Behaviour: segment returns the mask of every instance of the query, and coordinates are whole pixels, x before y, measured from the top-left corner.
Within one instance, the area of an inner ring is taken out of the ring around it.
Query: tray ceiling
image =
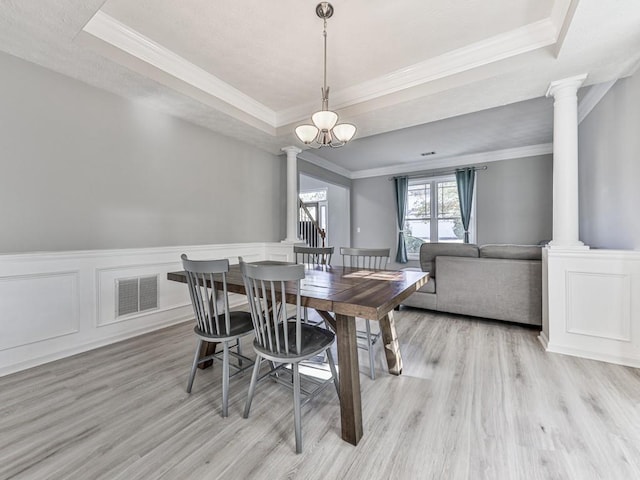
[[[587,72],[587,85],[614,80],[634,72],[640,60],[640,2],[633,0],[463,0],[447,2],[436,0],[334,0],[335,14],[328,22],[328,83],[331,87],[330,106],[358,128],[357,139],[340,150],[315,150],[309,156],[329,163],[346,174],[414,161],[419,151],[435,150],[444,157],[549,143],[551,102],[542,98],[550,81]],[[322,78],[322,22],[314,13],[316,1],[280,0],[276,2],[217,0],[137,0],[51,0],[47,2],[0,2],[0,50],[20,57],[274,153],[287,144],[302,146],[293,135],[293,128],[319,107]]]

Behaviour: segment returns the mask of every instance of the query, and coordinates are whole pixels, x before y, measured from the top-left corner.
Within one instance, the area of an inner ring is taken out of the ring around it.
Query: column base
[[[552,241],[548,245],[549,248],[553,250],[574,251],[585,251],[590,249],[589,245],[584,245],[584,243],[579,241],[576,243],[563,243],[556,241]]]

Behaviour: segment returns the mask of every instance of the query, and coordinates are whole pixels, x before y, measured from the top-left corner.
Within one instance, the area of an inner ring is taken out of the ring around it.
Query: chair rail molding
[[[293,246],[276,242],[179,246],[113,250],[50,252],[0,255],[0,372],[1,376],[72,355],[185,321],[192,321],[193,311],[186,286],[166,279],[168,271],[182,270],[180,255],[185,252],[193,259],[226,259],[235,264],[239,255],[248,261],[269,260],[293,261]],[[158,308],[118,317],[116,311],[116,279],[158,275]],[[233,307],[247,302],[243,296],[229,297]]]

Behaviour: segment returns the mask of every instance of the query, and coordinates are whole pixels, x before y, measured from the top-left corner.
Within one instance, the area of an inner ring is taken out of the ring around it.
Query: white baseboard
[[[599,352],[595,352],[591,350],[587,350],[561,345],[554,344],[550,343],[547,348],[547,352],[561,354],[593,360],[637,368],[640,368],[640,357],[621,356],[616,354],[610,354]]]
[[[0,377],[58,360],[98,348],[122,341],[144,334],[172,326],[181,323],[192,321],[192,315],[187,315],[173,320],[134,330],[129,332],[100,339],[95,341],[84,343],[68,348],[55,351],[55,352],[40,356],[34,353],[33,357],[21,362],[12,364],[7,366],[0,367]]]
[[[543,331],[542,330],[537,338],[542,345],[545,350],[548,351],[548,347],[549,341],[547,336],[545,332]]]

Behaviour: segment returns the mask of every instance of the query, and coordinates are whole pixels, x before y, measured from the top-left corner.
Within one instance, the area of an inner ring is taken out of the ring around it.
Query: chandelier
[[[316,112],[311,116],[312,124],[307,124],[296,127],[295,132],[298,138],[307,145],[313,148],[320,148],[324,146],[329,146],[335,148],[343,146],[352,139],[356,132],[356,128],[354,125],[347,123],[338,124],[338,114],[328,109],[329,88],[327,84],[327,19],[333,15],[334,10],[332,5],[327,2],[320,2],[316,8],[316,13],[324,22],[323,36],[324,38],[324,85],[321,90],[322,92],[322,105],[321,110]]]

